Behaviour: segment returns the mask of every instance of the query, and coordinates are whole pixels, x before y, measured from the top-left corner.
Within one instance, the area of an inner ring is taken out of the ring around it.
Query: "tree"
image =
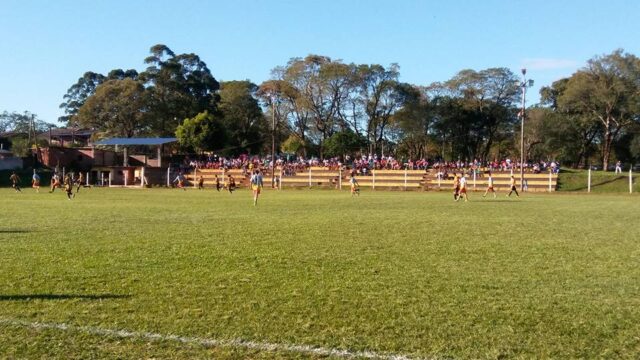
[[[370,147],[368,151],[375,153],[385,134],[385,130],[389,124],[393,113],[402,106],[402,97],[398,93],[402,88],[399,84],[398,80],[399,76],[399,65],[393,64],[387,69],[380,65],[359,65],[357,68],[357,84],[359,88],[359,94],[366,118],[366,132]]]
[[[111,136],[131,137],[145,133],[149,131],[149,127],[145,119],[147,109],[146,90],[141,82],[127,78],[123,80],[108,80],[96,88],[95,94],[88,98],[79,110],[76,119],[80,125],[101,131],[104,135]]]
[[[545,115],[551,119],[548,126],[546,138],[548,149],[551,153],[557,154],[558,160],[576,167],[582,167],[587,165],[588,159],[594,150],[594,145],[596,138],[601,134],[599,122],[590,114],[571,108],[559,106],[558,98],[565,92],[569,79],[565,78],[554,82],[550,87],[543,87],[540,91],[542,105],[548,106],[553,112]]]
[[[259,151],[264,141],[268,129],[263,112],[255,96],[258,86],[248,81],[231,81],[221,83],[219,108],[223,117],[223,123],[227,131],[228,137],[228,144],[231,149],[231,153],[237,154],[242,153],[254,153]]]
[[[410,87],[405,90],[406,95],[405,102],[402,108],[393,115],[395,125],[399,138],[397,139],[400,152],[412,159],[427,158],[427,148],[429,141],[430,128],[434,120],[433,109],[427,98],[423,88]]]
[[[84,73],[82,77],[80,77],[76,83],[71,86],[63,97],[64,101],[59,107],[65,111],[65,115],[58,118],[58,122],[65,122],[68,124],[72,122],[72,118],[76,116],[79,110],[88,98],[95,93],[96,88],[106,80],[105,76],[101,74],[89,71]]]
[[[94,94],[97,87],[105,81],[110,80],[122,80],[126,78],[137,80],[138,76],[138,72],[133,69],[126,70],[118,69],[114,69],[106,76],[90,71],[84,73],[75,84],[71,86],[63,97],[65,101],[58,106],[65,111],[65,115],[58,118],[58,122],[66,122],[68,127],[74,125],[75,120],[74,118],[77,114],[79,110],[88,98]]]
[[[275,110],[275,116],[279,123],[284,122],[291,132],[291,135],[297,137],[302,147],[294,152],[301,151],[305,157],[307,153],[307,135],[311,125],[310,124],[311,114],[304,105],[304,101],[299,92],[289,81],[275,79],[263,82],[259,87],[257,94],[263,101],[267,108],[272,112]],[[276,78],[282,78],[284,70],[280,68],[277,68],[272,72]]]
[[[640,58],[617,49],[612,54],[595,57],[589,61],[586,67],[573,74],[569,79],[564,90],[558,98],[558,106],[569,111],[588,115],[600,122],[602,131],[602,164],[604,171],[608,169],[613,143],[618,139],[622,131],[631,124],[639,121],[640,103]]]
[[[303,150],[306,145],[298,136],[292,134],[283,142],[280,148],[282,152],[287,153],[299,155],[303,155]]]
[[[4,112],[0,114],[0,132],[12,132],[28,134],[31,130],[31,133],[37,133],[46,131],[52,125],[38,118],[36,114],[26,111],[22,113],[4,111]]]
[[[490,68],[481,71],[463,70],[442,85],[444,94],[460,99],[469,116],[469,130],[472,131],[471,143],[466,144],[468,148],[472,149],[473,157],[477,157],[483,160],[488,160],[492,145],[499,139],[500,135],[508,132],[516,119],[514,107],[519,98],[518,85],[518,78],[507,68]]]
[[[182,124],[178,126],[175,133],[181,146],[192,149],[198,152],[220,150],[226,146],[227,136],[220,117],[205,111],[192,118],[184,120]]]
[[[296,89],[294,105],[301,108],[312,121],[320,147],[320,156],[323,157],[323,142],[333,134],[336,129],[336,121],[338,117],[338,112],[347,90],[346,85],[348,81],[349,67],[339,61],[333,61],[330,57],[315,55],[309,55],[303,59],[299,58],[292,58],[283,71],[284,80]]]
[[[336,156],[343,157],[349,154],[359,151],[366,146],[366,139],[349,129],[335,133],[325,141],[325,155],[332,157]]]
[[[149,92],[149,112],[155,121],[153,125],[156,133],[160,135],[167,135],[173,133],[182,119],[189,118],[205,111],[216,111],[218,97],[216,93],[220,87],[219,83],[213,76],[205,63],[195,53],[177,55],[165,45],[159,44],[150,48],[151,55],[145,59],[145,63],[149,65],[145,72],[141,73],[140,77],[144,82]]]

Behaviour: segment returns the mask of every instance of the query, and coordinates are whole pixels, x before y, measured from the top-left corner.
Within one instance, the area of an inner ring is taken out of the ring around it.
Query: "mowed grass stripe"
[[[8,189],[2,194],[10,211],[1,219],[1,229],[20,230],[0,233],[0,295],[58,294],[107,294],[123,296],[103,299],[78,298],[3,300],[0,316],[38,322],[56,323],[217,339],[243,339],[273,343],[312,344],[326,348],[415,355],[470,358],[508,356],[563,357],[623,357],[638,353],[640,281],[637,217],[639,197],[617,196],[532,195],[517,199],[483,199],[472,193],[470,203],[454,203],[450,194],[363,191],[361,197],[352,199],[346,191],[266,191],[255,209],[249,192],[227,193],[165,190],[83,189],[74,201],[65,201],[62,194],[13,194]],[[143,344],[127,344],[132,356],[144,354]]]

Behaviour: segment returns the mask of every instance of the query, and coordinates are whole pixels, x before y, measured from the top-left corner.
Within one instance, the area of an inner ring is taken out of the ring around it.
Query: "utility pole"
[[[272,99],[272,144],[271,165],[272,169],[271,170],[272,174],[271,185],[273,189],[275,186],[275,169],[276,171],[275,164],[275,143],[276,121],[276,107],[275,105],[276,101],[274,96]]]
[[[29,120],[28,138],[28,146],[30,147],[32,146],[31,139],[32,130],[33,124],[33,114],[31,114],[31,116]]]
[[[522,89],[522,107],[520,115],[521,117],[521,134],[520,141],[521,139],[520,156],[521,154],[520,163],[520,190],[522,193],[524,186],[524,127],[524,123],[526,115],[526,91],[527,87],[533,86],[533,80],[526,80],[526,68],[521,69],[522,75],[522,81],[520,85]]]

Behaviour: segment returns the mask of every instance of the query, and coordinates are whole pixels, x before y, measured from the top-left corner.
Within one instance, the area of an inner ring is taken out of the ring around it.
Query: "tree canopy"
[[[115,69],[104,75],[87,70],[68,90],[61,105],[66,114],[61,119],[69,124],[91,127],[106,135],[133,136],[140,135],[163,136],[178,134],[182,145],[197,151],[220,150],[230,154],[270,152],[269,139],[274,136],[277,148],[304,155],[344,156],[350,153],[393,154],[399,157],[451,160],[490,160],[519,156],[519,134],[521,89],[518,77],[509,69],[497,67],[477,70],[469,69],[461,70],[450,79],[423,85],[400,82],[400,67],[396,64],[355,64],[317,54],[291,58],[286,64],[274,67],[269,79],[257,85],[247,80],[218,82],[202,59],[194,53],[177,54],[164,44],[151,46],[144,71]],[[584,166],[598,156],[606,170],[612,156],[627,161],[638,160],[640,128],[640,60],[634,55],[617,49],[610,54],[595,56],[571,76],[541,88],[541,103],[528,108],[525,123],[525,156],[531,159],[542,158],[559,160],[575,166]],[[9,128],[5,117],[0,117],[0,130]]]

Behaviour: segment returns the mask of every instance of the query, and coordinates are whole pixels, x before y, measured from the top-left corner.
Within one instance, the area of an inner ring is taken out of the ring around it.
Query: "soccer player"
[[[198,180],[198,188],[199,190],[203,190],[204,188],[204,179],[202,175],[201,175]]]
[[[490,192],[494,193],[493,194],[493,197],[496,198],[497,196],[496,192],[494,188],[494,181],[491,172],[488,173],[487,188],[483,196],[483,198]]]
[[[59,173],[54,173],[51,179],[51,188],[49,192],[49,193],[53,193],[56,188],[60,187],[60,178],[58,174]]]
[[[69,201],[70,200],[71,200],[74,194],[73,193],[73,182],[70,174],[67,174],[64,179],[64,189],[67,195]]]
[[[185,184],[185,178],[181,171],[179,173],[175,179],[174,179],[173,183],[175,183],[177,187],[182,189],[185,191],[186,191]]]
[[[36,189],[36,190],[39,194],[40,184],[40,177],[37,173],[35,169],[34,170],[32,178],[32,188]]]
[[[460,180],[457,174],[454,173],[454,178],[453,182],[454,190],[454,201],[458,201],[459,197],[460,185]]]
[[[19,187],[20,177],[14,172],[16,171],[13,171],[10,177],[10,179],[12,183],[12,189],[13,187],[16,192],[21,192],[20,185]]]
[[[228,175],[228,190],[230,194],[236,189],[236,184],[235,180],[232,175]]]
[[[215,179],[216,189],[219,193],[220,191],[220,190],[222,187],[220,181],[220,180],[217,175],[215,175]]]
[[[357,195],[358,197],[360,193],[359,185],[355,177],[355,175],[352,171],[349,182],[350,183],[351,195],[352,197]]]
[[[507,195],[507,197],[511,197],[510,196],[514,191],[515,193],[518,198],[519,196],[519,194],[516,188],[516,181],[514,176],[512,175],[510,179],[510,191]]]
[[[459,182],[459,195],[457,201],[462,197],[463,197],[465,202],[469,201],[468,200],[467,193],[467,180],[463,172],[461,175]]]
[[[263,187],[263,178],[261,174],[259,169],[256,169],[252,175],[250,179],[251,189],[252,187],[254,198],[254,206],[258,205],[257,204],[258,198]]]
[[[79,172],[78,178],[75,181],[75,185],[77,186],[76,193],[79,192],[80,187],[83,185],[84,180],[84,176],[82,172]]]

